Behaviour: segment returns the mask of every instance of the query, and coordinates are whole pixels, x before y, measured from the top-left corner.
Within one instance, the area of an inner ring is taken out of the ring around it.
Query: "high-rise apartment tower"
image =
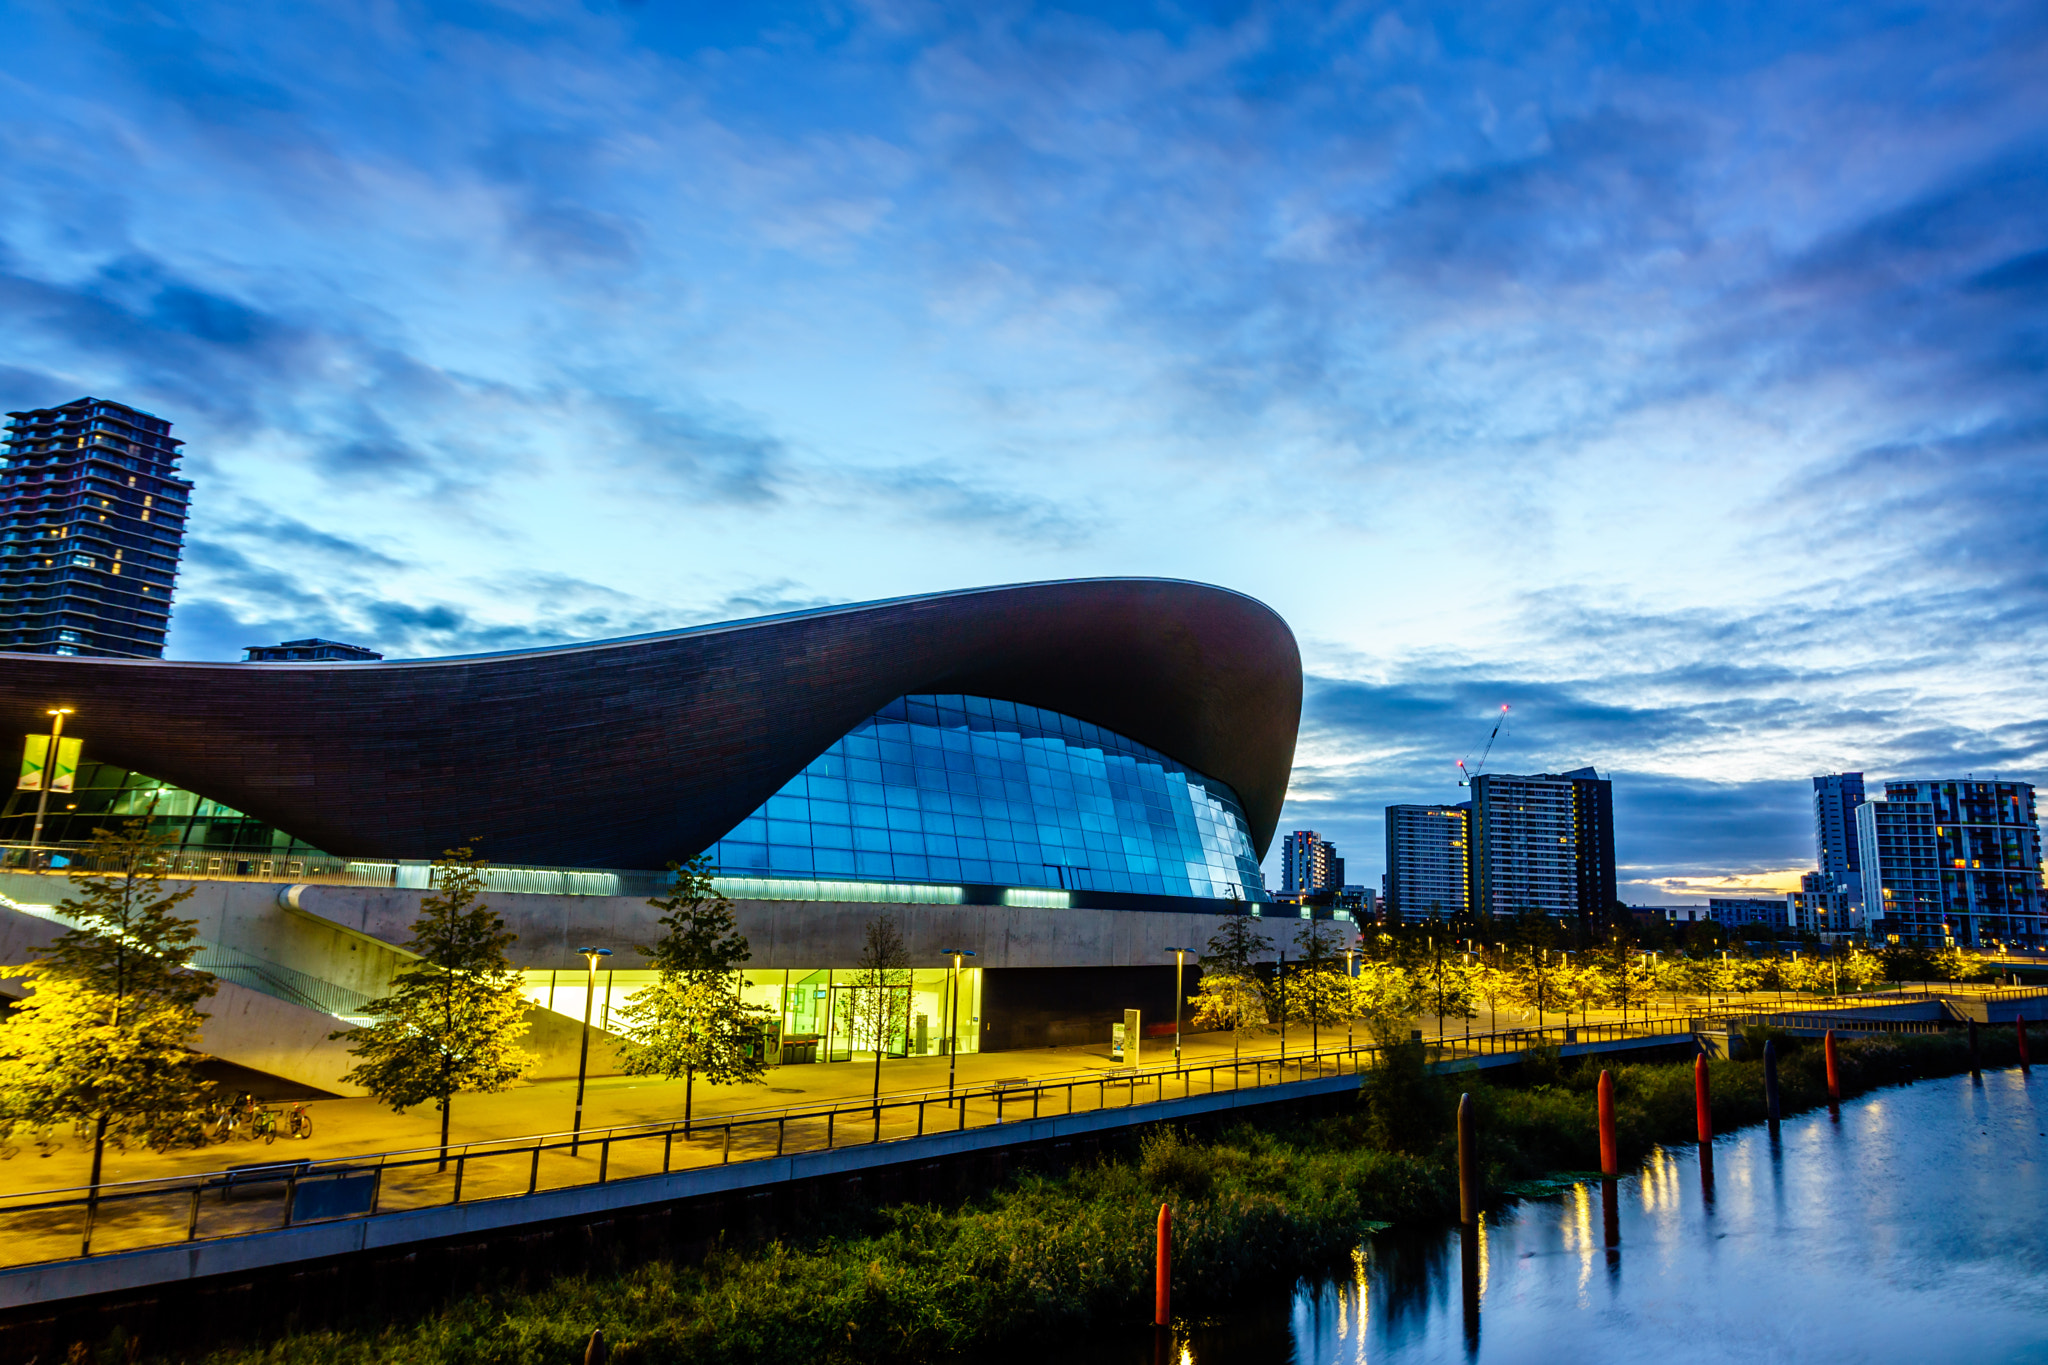
[[[1333,892],[1343,885],[1343,860],[1337,856],[1333,843],[1322,841],[1315,831],[1295,831],[1286,836],[1282,849],[1283,895]]]
[[[1852,916],[1863,903],[1861,863],[1855,811],[1866,799],[1862,772],[1821,775],[1813,778],[1816,864],[1826,889],[1839,894]]]
[[[1589,767],[1561,774],[1518,775],[1485,774],[1473,779],[1471,810],[1472,905],[1475,914],[1511,918],[1527,913],[1573,919],[1588,933],[1601,933],[1617,900],[1611,784]]]
[[[10,412],[0,483],[0,650],[154,659],[162,656],[192,485],[175,474],[181,443],[169,437],[170,423],[119,403],[89,397],[55,408]]]
[[[1875,931],[1927,946],[1987,946],[1995,942],[2038,947],[2044,940],[2044,901],[2040,865],[2041,853],[2033,787],[2026,783],[1967,779],[1887,781],[1884,800],[1864,803],[1857,811],[1865,909]]]
[[[1385,809],[1386,869],[1386,912],[1390,921],[1455,917],[1470,910],[1469,825],[1471,806],[1467,803],[1456,805],[1395,805]]]

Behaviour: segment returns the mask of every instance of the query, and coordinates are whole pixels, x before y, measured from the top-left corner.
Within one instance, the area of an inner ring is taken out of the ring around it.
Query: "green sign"
[[[59,740],[54,765],[50,764],[50,735],[26,735],[17,790],[41,790],[47,769],[50,781],[49,790],[55,793],[73,792],[82,749],[81,739],[66,737]]]
[[[44,769],[50,742],[50,735],[26,735],[18,786],[18,790],[38,790],[42,788]]]
[[[55,793],[69,793],[73,791],[75,779],[80,760],[82,740],[65,736],[58,742],[56,759],[52,767],[50,790]]]

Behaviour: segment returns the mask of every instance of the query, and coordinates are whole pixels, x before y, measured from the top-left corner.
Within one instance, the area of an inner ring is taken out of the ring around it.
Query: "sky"
[[[1614,780],[1622,896],[1637,904],[1790,886],[1812,861],[1811,775],[2048,777],[2043,510],[2048,496],[2048,10],[2037,4],[1271,5],[790,4],[9,4],[0,103],[0,399],[8,409],[109,396],[172,420],[197,486],[168,657],[235,660],[246,645],[319,634],[410,657],[570,641],[955,587],[1103,574],[1216,582],[1270,603],[1297,634],[1308,678],[1286,829],[1313,828],[1337,843],[1354,881],[1377,882],[1386,803],[1460,800],[1455,767],[1512,705],[1491,771],[1597,769]]]

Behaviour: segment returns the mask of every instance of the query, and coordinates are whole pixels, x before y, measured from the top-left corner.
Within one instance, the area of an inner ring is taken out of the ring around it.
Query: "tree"
[[[214,977],[188,966],[199,949],[195,923],[172,913],[196,888],[164,892],[164,837],[149,834],[145,820],[132,820],[117,830],[98,829],[70,879],[78,891],[56,907],[75,927],[58,936],[24,972],[35,991],[0,1027],[0,1095],[4,1095],[5,1130],[41,1130],[67,1123],[94,1142],[90,1181],[96,1197],[107,1143],[123,1151],[131,1139],[159,1149],[197,1137],[196,1112],[212,1088],[193,1072],[195,1035],[206,1016],[197,1006],[218,988]]]
[[[342,1079],[362,1086],[398,1113],[433,1100],[441,1115],[441,1160],[445,1167],[453,1096],[457,1093],[496,1093],[509,1087],[537,1060],[516,1045],[528,1028],[522,978],[510,965],[505,951],[516,939],[497,914],[479,902],[485,864],[467,846],[446,851],[434,864],[435,893],[424,898],[405,950],[417,957],[396,972],[390,994],[363,1007],[374,1023],[329,1035],[349,1041],[357,1063]]]
[[[1319,1028],[1324,1024],[1334,1025],[1351,1015],[1353,1004],[1352,978],[1342,971],[1342,936],[1328,922],[1311,919],[1302,923],[1294,941],[1302,954],[1284,1003],[1287,1018],[1312,1026],[1312,1050],[1319,1047]]]
[[[716,888],[709,858],[702,855],[687,864],[669,863],[677,881],[670,897],[651,899],[648,905],[665,912],[657,920],[667,931],[656,944],[640,948],[658,974],[656,983],[630,993],[618,1013],[624,1038],[633,1046],[622,1067],[629,1073],[685,1079],[685,1134],[692,1124],[694,1079],[701,1077],[714,1084],[752,1083],[763,1079],[768,1063],[761,1041],[769,1011],[743,1003],[741,965],[752,956],[747,938],[739,932],[731,903]]]
[[[1427,988],[1421,977],[1396,961],[1379,957],[1363,962],[1353,985],[1353,1016],[1365,1022],[1371,1036],[1383,1047],[1406,1041],[1404,1032],[1408,1024],[1424,1007]]]
[[[1208,942],[1207,951],[1197,959],[1203,975],[1190,1002],[1195,1005],[1195,1022],[1233,1031],[1233,1060],[1238,1056],[1241,1030],[1265,1027],[1270,1017],[1267,993],[1257,971],[1257,960],[1272,951],[1272,941],[1258,932],[1252,915],[1240,913],[1226,916]]]
[[[864,926],[863,948],[852,983],[853,1033],[856,1040],[864,1038],[876,1049],[873,1094],[878,1113],[882,1057],[901,1026],[907,1025],[909,1005],[907,987],[911,980],[907,947],[892,917],[883,915]]]

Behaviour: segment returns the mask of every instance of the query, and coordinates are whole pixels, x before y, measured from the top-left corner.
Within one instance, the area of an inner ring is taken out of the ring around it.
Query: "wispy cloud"
[[[107,392],[173,419],[199,484],[172,650],[211,658],[280,633],[332,633],[407,654],[539,643],[1011,578],[1138,572],[1213,579],[1269,600],[1297,627],[1313,670],[1290,818],[1341,834],[1357,872],[1377,866],[1378,805],[1442,795],[1501,701],[1516,705],[1503,765],[1614,769],[1624,858],[1646,890],[1783,873],[1807,848],[1804,779],[1820,769],[2048,772],[2039,509],[2047,494],[2048,16],[2008,6],[1613,9],[1439,5],[949,9],[908,3],[802,13],[658,6],[245,10],[195,2],[163,9],[48,7],[18,16],[0,126],[0,396],[12,407]]]

